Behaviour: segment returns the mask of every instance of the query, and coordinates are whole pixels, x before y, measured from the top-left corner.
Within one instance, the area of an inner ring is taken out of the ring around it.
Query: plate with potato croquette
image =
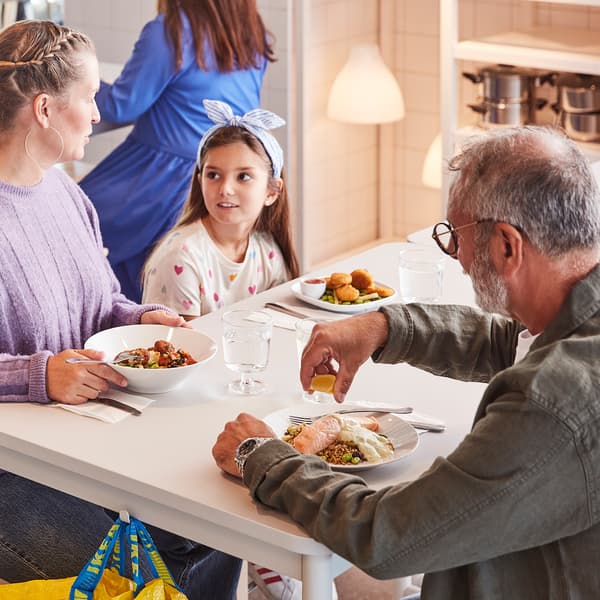
[[[335,288],[327,286],[321,298],[315,298],[302,293],[300,281],[295,281],[290,288],[295,297],[318,308],[335,312],[351,314],[377,310],[381,305],[390,303],[398,299],[396,290],[384,284],[373,281],[373,285],[365,289],[354,288],[351,284],[343,284]],[[330,278],[324,277],[326,281]]]
[[[415,429],[398,415],[391,413],[372,413],[362,410],[337,416],[333,415],[323,417],[310,425],[294,425],[288,420],[290,414],[309,416],[322,413],[323,405],[302,404],[285,407],[264,417],[265,422],[270,426],[279,438],[295,447],[302,454],[314,454],[324,460],[333,470],[345,472],[357,472],[392,463],[401,460],[414,452],[419,444],[419,436]],[[337,426],[333,432],[332,423],[326,422],[332,419]],[[331,412],[335,413],[334,405]]]

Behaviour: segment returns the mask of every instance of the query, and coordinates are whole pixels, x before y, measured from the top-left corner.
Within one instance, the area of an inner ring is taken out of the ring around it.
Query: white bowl
[[[326,287],[325,280],[321,278],[309,278],[305,279],[300,279],[300,287],[302,294],[309,297],[318,299],[322,296],[325,291]]]
[[[151,348],[157,340],[165,340],[171,342],[176,348],[187,351],[197,362],[191,365],[171,368],[149,369],[127,367],[118,365],[111,365],[114,369],[127,378],[128,382],[127,390],[146,393],[160,393],[169,391],[177,388],[203,363],[211,359],[216,354],[217,346],[213,339],[197,330],[179,327],[175,328],[162,325],[139,324],[112,328],[101,331],[90,337],[85,343],[84,348],[102,351],[106,359],[113,359],[120,351],[138,348]]]

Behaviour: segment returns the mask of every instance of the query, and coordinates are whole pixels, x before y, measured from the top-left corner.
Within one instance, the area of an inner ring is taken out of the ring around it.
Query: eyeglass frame
[[[453,258],[457,258],[459,244],[456,232],[463,229],[487,222],[494,222],[494,219],[486,219],[481,219],[455,228],[449,221],[443,221],[435,224],[433,228],[432,237],[436,242],[441,251]],[[446,234],[450,234],[455,247],[455,251],[451,252],[446,248],[440,240],[439,237]],[[441,225],[445,226],[448,230],[441,233],[437,233],[436,230]]]

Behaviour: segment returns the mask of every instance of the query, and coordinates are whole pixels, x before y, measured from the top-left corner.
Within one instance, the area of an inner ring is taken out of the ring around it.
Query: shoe
[[[258,566],[252,563],[248,563],[248,574],[251,579],[266,597],[270,600],[302,600],[302,585],[301,581],[282,575],[267,568]],[[333,600],[338,600],[337,591],[334,583],[332,583],[332,596]]]

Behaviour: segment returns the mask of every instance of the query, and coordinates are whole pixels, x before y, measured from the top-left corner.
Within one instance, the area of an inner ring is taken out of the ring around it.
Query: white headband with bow
[[[277,115],[264,109],[254,109],[241,116],[234,115],[230,106],[224,102],[213,100],[203,100],[208,116],[215,124],[205,132],[199,144],[197,155],[197,164],[200,169],[200,158],[203,147],[212,135],[221,128],[229,126],[236,126],[246,129],[260,141],[272,163],[274,177],[280,177],[283,165],[283,151],[277,140],[267,131],[285,125],[285,121]]]

